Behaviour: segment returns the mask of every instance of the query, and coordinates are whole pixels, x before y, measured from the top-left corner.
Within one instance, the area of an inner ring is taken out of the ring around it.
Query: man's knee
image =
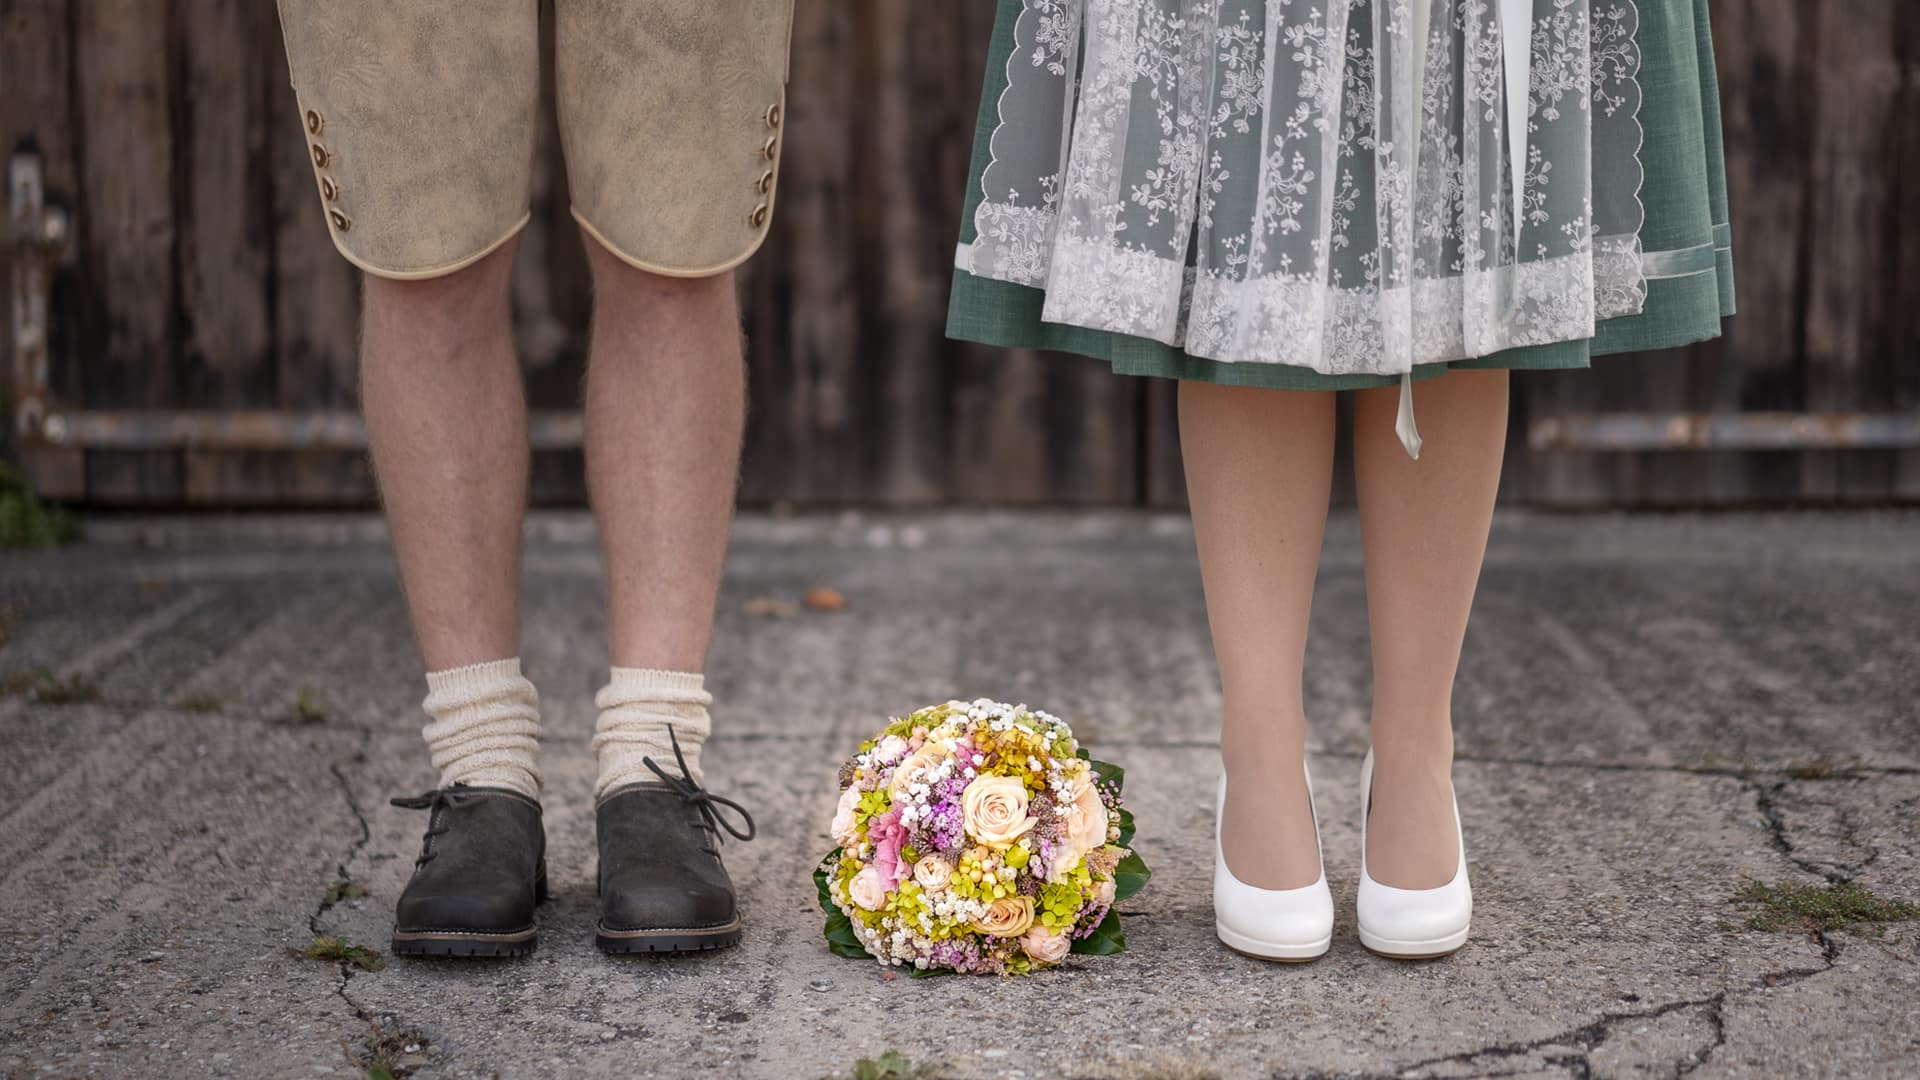
[[[585,240],[596,296],[603,298],[617,296],[624,302],[657,305],[699,304],[731,295],[736,285],[735,271],[728,270],[715,274],[691,277],[666,275],[639,268],[614,254],[589,235]]]
[[[509,320],[509,289],[517,238],[471,264],[445,274],[423,279],[399,280],[364,274],[363,303],[369,324],[391,318],[422,330],[470,331]]]

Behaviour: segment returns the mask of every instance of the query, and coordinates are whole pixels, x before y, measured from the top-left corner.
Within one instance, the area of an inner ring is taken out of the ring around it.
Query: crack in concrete
[[[1824,864],[1799,855],[1791,837],[1777,800],[1786,787],[1787,780],[1764,782],[1756,778],[1750,778],[1745,781],[1753,794],[1771,845],[1794,866],[1804,872],[1821,878],[1831,885],[1845,884],[1857,876],[1859,869],[1841,864]]]
[[[1657,1019],[1688,1009],[1722,1009],[1730,992],[1724,989],[1708,997],[1675,1001],[1632,1012],[1607,1013],[1590,1023],[1543,1038],[1523,1043],[1503,1043],[1428,1059],[1405,1066],[1385,1075],[1402,1076],[1412,1072],[1449,1065],[1469,1065],[1481,1058],[1500,1060],[1526,1056],[1560,1047],[1579,1048],[1577,1053],[1550,1055],[1543,1058],[1546,1063],[1560,1066],[1583,1080],[1591,1076],[1591,1053],[1611,1037],[1615,1028],[1624,1023]],[[1719,1043],[1715,1042],[1703,1051],[1696,1051],[1688,1057],[1696,1067]],[[1718,1026],[1723,1040],[1724,1024]]]
[[[1727,1041],[1726,1011],[1728,996],[1724,991],[1714,997],[1706,1011],[1706,1016],[1713,1035],[1707,1046],[1696,1052],[1687,1060],[1680,1062],[1676,1070],[1676,1077],[1685,1077],[1706,1064],[1716,1051],[1724,1047]]]
[[[339,881],[351,881],[349,866],[371,840],[370,824],[352,789],[350,780],[338,763],[329,763],[328,768],[352,817],[359,828],[359,836],[348,847],[336,865]],[[339,963],[334,992],[358,1020],[367,1026],[370,1045],[377,1043],[386,1025],[350,994],[350,985],[354,976],[354,965],[343,960]],[[324,897],[309,917],[309,928],[317,938],[324,933],[320,920],[331,906]],[[361,755],[372,738],[370,730],[357,726],[352,729],[360,735],[360,743],[353,753]],[[357,1066],[361,1064],[346,1047],[343,1039],[343,1049]]]
[[[1581,1080],[1590,1080],[1592,1073],[1591,1053],[1609,1039],[1620,1024],[1656,1019],[1688,1009],[1701,1009],[1712,1034],[1707,1042],[1674,1064],[1674,1077],[1685,1077],[1707,1063],[1728,1041],[1727,1011],[1729,1002],[1743,995],[1784,987],[1834,970],[1844,947],[1822,930],[1808,936],[1820,949],[1821,964],[1816,967],[1796,967],[1763,973],[1741,988],[1725,988],[1707,997],[1678,1000],[1632,1012],[1608,1013],[1583,1026],[1525,1043],[1502,1043],[1420,1061],[1383,1075],[1399,1076],[1449,1065],[1471,1065],[1480,1059],[1507,1060],[1567,1046],[1578,1047],[1577,1054],[1542,1054],[1544,1064],[1563,1069]],[[1798,855],[1776,800],[1789,781],[1775,770],[1749,773],[1717,771],[1710,774],[1741,778],[1754,795],[1772,847],[1797,868],[1837,885],[1851,879],[1852,873],[1828,868]]]

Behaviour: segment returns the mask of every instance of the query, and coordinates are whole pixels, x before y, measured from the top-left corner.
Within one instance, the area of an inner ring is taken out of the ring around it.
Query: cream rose
[[[1067,956],[1071,947],[1071,938],[1063,933],[1052,933],[1042,926],[1033,925],[1021,937],[1021,945],[1028,956],[1037,962],[1056,965]]]
[[[1036,824],[1036,819],[1028,814],[1029,800],[1023,781],[1012,776],[982,776],[971,782],[962,793],[962,805],[966,832],[979,842],[995,849],[1004,850]]]
[[[849,895],[855,904],[868,911],[878,910],[885,904],[887,889],[877,868],[869,865],[854,875],[848,884]]]
[[[1107,809],[1099,794],[1093,774],[1089,768],[1075,785],[1074,797],[1063,811],[1063,841],[1066,854],[1056,854],[1057,864],[1069,869],[1089,852],[1105,844],[1108,826]]]
[[[1095,899],[1097,903],[1105,905],[1113,902],[1116,890],[1116,882],[1109,876],[1096,884]]]
[[[919,772],[933,767],[950,757],[946,747],[936,744],[926,744],[907,756],[895,769],[889,782],[889,796],[897,801]]]
[[[1035,907],[1033,898],[1025,896],[1011,896],[995,900],[983,917],[975,922],[974,927],[978,932],[991,936],[1005,938],[1016,938],[1027,932],[1033,923]]]
[[[917,884],[926,892],[939,892],[949,885],[954,869],[943,857],[929,854],[913,864],[913,877]]]
[[[835,843],[843,847],[848,847],[857,841],[858,835],[855,819],[855,813],[862,794],[857,786],[849,786],[841,795],[830,825],[830,833]]]

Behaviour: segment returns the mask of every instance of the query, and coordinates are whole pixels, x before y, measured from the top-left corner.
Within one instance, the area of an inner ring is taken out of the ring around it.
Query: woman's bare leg
[[[1355,456],[1374,676],[1372,734],[1375,762],[1373,803],[1367,838],[1369,875],[1384,885],[1414,889],[1435,888],[1453,878],[1457,863],[1456,838],[1450,802],[1452,753],[1451,694],[1488,538],[1506,439],[1509,375],[1503,370],[1455,371],[1417,384],[1414,403],[1425,446],[1418,462],[1407,457],[1394,432],[1399,390],[1362,390],[1356,401]]]
[[[1319,857],[1302,768],[1305,738],[1302,674],[1311,603],[1329,500],[1335,424],[1332,393],[1290,392],[1182,382],[1179,399],[1181,440],[1209,619],[1225,700],[1221,741],[1229,794],[1222,826],[1222,843],[1232,874],[1246,884],[1269,890],[1309,886],[1319,875]]]

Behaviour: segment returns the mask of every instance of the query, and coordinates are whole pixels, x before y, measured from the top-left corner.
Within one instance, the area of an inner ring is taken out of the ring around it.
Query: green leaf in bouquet
[[[832,901],[829,885],[828,866],[835,864],[843,849],[837,848],[822,858],[812,875],[817,886],[820,908],[829,915],[836,913],[837,909]]]
[[[1116,902],[1126,899],[1138,893],[1147,883],[1151,876],[1151,871],[1137,853],[1130,851],[1116,866],[1114,874]]]
[[[1119,831],[1117,845],[1123,847],[1129,847],[1136,831],[1134,816],[1129,809],[1122,807],[1118,810],[1117,821]]]
[[[873,959],[871,955],[860,942],[853,930],[851,920],[843,913],[836,911],[828,916],[825,926],[825,937],[831,952],[837,956],[853,959]]]
[[[1117,792],[1123,787],[1125,771],[1122,767],[1111,763],[1089,759],[1094,773],[1099,781],[1111,785]]]
[[[1073,954],[1103,956],[1117,954],[1125,950],[1125,941],[1117,912],[1109,910],[1108,914],[1089,936],[1075,940],[1070,950]]]
[[[958,973],[948,969],[927,968],[927,969],[908,967],[910,978],[920,979],[940,977],[954,975]]]
[[[1091,761],[1091,753],[1083,746],[1077,748],[1075,756],[1080,759]]]

